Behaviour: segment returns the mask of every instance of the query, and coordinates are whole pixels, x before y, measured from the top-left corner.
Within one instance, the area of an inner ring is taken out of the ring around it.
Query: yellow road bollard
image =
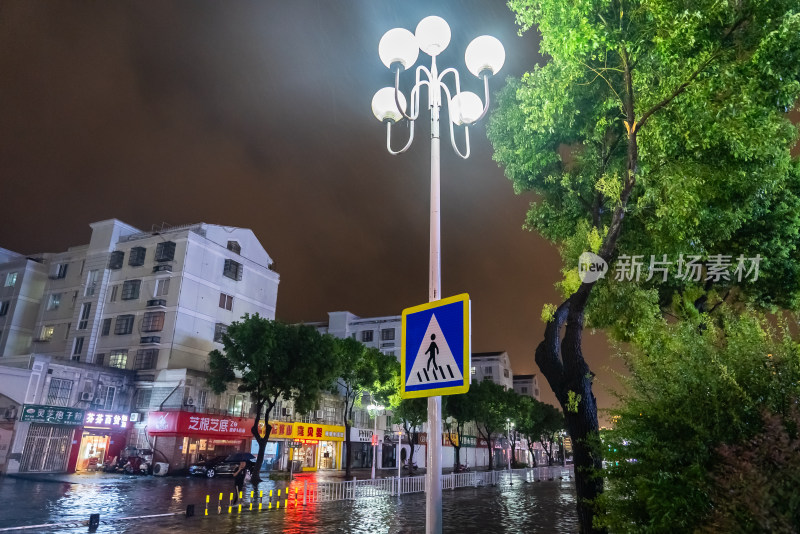
[[[221,492],[219,493],[218,504],[218,514],[221,514],[222,509],[221,504],[221,502],[223,498],[223,493]]]
[[[206,516],[208,516],[208,509],[210,501],[210,496],[211,495],[207,494],[206,499],[205,513],[203,514]]]
[[[273,490],[270,490],[269,493],[269,504],[268,508],[270,509],[272,508],[272,504]]]
[[[241,513],[242,507],[241,500],[242,502],[242,491],[239,491],[238,494],[238,499],[237,499],[239,503],[238,506],[238,513]]]
[[[229,499],[228,512],[230,515],[232,512],[232,507],[234,494],[232,491],[229,495]]]
[[[259,501],[258,510],[260,511],[262,510],[263,500],[263,490],[260,490],[259,493]]]
[[[251,490],[250,495],[250,501],[249,510],[252,511],[253,509],[254,491]]]

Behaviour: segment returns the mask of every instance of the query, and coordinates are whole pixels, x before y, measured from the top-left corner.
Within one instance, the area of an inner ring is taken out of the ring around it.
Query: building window
[[[471,375],[475,375],[476,373],[476,367],[472,366],[474,367],[471,367]]]
[[[487,375],[492,375],[493,373],[493,368],[490,366],[484,366],[484,374]]]
[[[55,328],[54,325],[44,325],[41,330],[39,341],[49,341],[53,338]]]
[[[121,298],[123,300],[135,300],[139,298],[139,293],[141,284],[141,280],[128,280],[123,283]]]
[[[373,331],[371,330],[366,330],[361,332],[361,341],[364,342],[372,342],[373,340]]]
[[[111,293],[109,301],[114,303],[117,299],[119,290],[119,285],[115,285],[111,287]]]
[[[89,316],[90,316],[92,302],[86,302],[82,304],[80,318],[77,329],[80,330],[84,330],[87,328]]]
[[[152,389],[147,389],[138,389],[135,394],[134,403],[134,409],[144,409],[149,408],[152,394]]]
[[[176,247],[176,243],[171,241],[166,242],[158,243],[156,249],[155,257],[155,261],[159,262],[163,262],[170,261],[174,260],[175,251]]]
[[[108,268],[112,270],[116,270],[122,268],[124,257],[124,251],[113,251],[110,255],[109,259]]]
[[[207,399],[208,391],[204,389],[198,391],[198,400],[197,402],[198,406],[204,407],[206,405]]]
[[[230,311],[232,310],[233,296],[222,293],[220,293],[219,307]]]
[[[105,390],[100,397],[102,404],[100,409],[107,411],[112,411],[116,393],[116,387],[112,386],[107,386]]]
[[[241,249],[240,244],[236,241],[228,241],[227,244],[227,249],[237,254],[241,254]]]
[[[73,344],[72,360],[79,360],[81,355],[84,343],[84,337],[76,337]]]
[[[381,340],[384,341],[390,341],[395,340],[395,330],[396,329],[392,328],[381,329]]]
[[[523,386],[519,389],[521,389],[521,394],[528,394],[528,388],[525,386]]]
[[[97,353],[99,354],[95,354],[94,363],[99,366],[103,366],[105,359],[105,353]]]
[[[227,331],[227,325],[223,323],[216,323],[215,327],[214,338],[214,342],[222,343],[222,337]]]
[[[68,268],[68,263],[60,263],[56,265],[53,275],[54,278],[59,279],[64,279],[66,276]]]
[[[115,326],[115,335],[124,335],[131,334],[132,332],[134,321],[135,316],[131,314],[117,316]]]
[[[98,276],[99,270],[90,270],[87,275],[86,288],[85,286],[84,296],[89,296],[94,295],[97,286]]]
[[[110,352],[109,357],[109,366],[121,369],[125,369],[127,365],[127,350],[115,350]]]
[[[170,278],[157,279],[154,296],[159,297],[168,295],[170,284]]]
[[[7,315],[9,309],[10,303],[10,301],[2,301],[0,304],[0,316],[4,316]]]
[[[70,402],[71,391],[73,386],[73,381],[64,379],[52,378],[50,382],[46,403],[49,405],[64,406],[68,406]]]
[[[62,295],[61,293],[54,293],[49,295],[47,306],[47,311],[57,310],[60,306],[61,299]]]
[[[504,369],[503,371],[504,373],[504,377],[508,378],[510,375],[509,376],[509,371],[508,369]]]
[[[110,334],[110,330],[112,321],[112,318],[104,318],[103,320],[101,332],[101,336],[107,336]]]
[[[142,323],[142,332],[157,332],[163,330],[165,314],[163,311],[158,311],[154,312],[145,312]]]
[[[12,273],[8,273],[6,277],[5,283],[5,287],[14,287],[16,283],[18,275],[18,274],[19,273],[16,272]]]
[[[158,354],[158,349],[141,349],[137,351],[134,362],[134,370],[142,370],[153,369],[155,366]]]
[[[238,281],[242,280],[243,269],[243,265],[236,261],[229,259],[225,259],[224,266],[223,275],[231,279]]]
[[[133,247],[130,251],[128,265],[131,266],[141,266],[145,263],[146,248],[142,247]]]

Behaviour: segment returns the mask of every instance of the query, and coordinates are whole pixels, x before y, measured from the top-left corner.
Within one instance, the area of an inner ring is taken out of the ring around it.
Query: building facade
[[[205,380],[210,350],[221,348],[220,339],[228,325],[248,312],[274,320],[279,280],[271,259],[251,230],[201,223],[144,232],[115,219],[92,223],[90,243],[59,252],[26,256],[0,249],[0,300],[0,367],[17,355],[32,354],[48,357],[50,361],[69,361],[82,369],[85,376],[93,370],[126,371],[133,377],[128,404],[129,444],[156,450],[155,459],[179,469],[198,459],[199,455],[249,449],[249,438],[227,432],[235,418],[251,417],[249,397],[232,388],[219,396],[212,393]],[[83,409],[81,397],[74,398],[69,408]],[[164,432],[163,421],[168,421],[171,432]],[[193,417],[201,417],[196,426]]]
[[[506,389],[513,389],[513,372],[511,366],[509,357],[507,352],[503,351],[499,352],[492,352],[472,353],[471,367],[472,382],[479,381],[490,380],[502,386]]]
[[[513,378],[513,388],[516,393],[520,395],[529,396],[539,401],[540,395],[538,381],[535,374],[518,375],[514,373]]]

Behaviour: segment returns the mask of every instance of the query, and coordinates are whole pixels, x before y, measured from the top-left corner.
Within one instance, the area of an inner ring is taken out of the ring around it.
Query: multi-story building
[[[338,338],[352,337],[369,347],[377,348],[386,354],[393,355],[399,360],[401,352],[400,350],[402,317],[398,315],[381,317],[362,318],[346,311],[328,312],[329,318],[327,322],[307,323],[323,334],[330,334]]]
[[[521,375],[513,374],[513,389],[517,394],[522,395],[529,396],[539,401],[540,396],[539,391],[538,381],[535,374],[529,374]]]
[[[251,230],[200,223],[145,232],[117,220],[93,222],[90,243],[61,252],[24,256],[3,250],[0,254],[0,276],[7,284],[0,288],[0,311],[0,366],[4,357],[29,353],[105,368],[128,370],[136,377],[128,419],[134,423],[127,441],[131,444],[156,450],[156,460],[182,467],[200,455],[250,447],[249,398],[233,389],[215,396],[205,384],[209,351],[221,347],[219,341],[227,326],[247,313],[274,319],[279,278],[273,267],[273,262]]]
[[[502,386],[507,389],[513,389],[513,372],[511,368],[510,360],[507,352],[503,351],[499,352],[492,352],[472,353],[471,367],[472,381],[477,381],[490,380]]]

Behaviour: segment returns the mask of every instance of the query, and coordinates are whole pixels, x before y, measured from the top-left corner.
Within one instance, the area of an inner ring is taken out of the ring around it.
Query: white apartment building
[[[25,256],[2,250],[0,255],[0,291],[0,345],[0,366],[4,357],[33,353],[57,359],[133,371],[137,382],[129,410],[131,419],[135,422],[128,439],[134,445],[158,449],[162,459],[182,467],[202,452],[249,447],[249,442],[240,434],[196,432],[188,427],[190,418],[181,412],[215,414],[208,417],[212,427],[220,428],[245,423],[233,419],[250,414],[249,398],[234,391],[216,396],[204,385],[209,351],[222,346],[218,342],[227,326],[247,313],[274,319],[280,277],[273,269],[273,262],[251,230],[201,223],[146,232],[113,219],[90,224],[92,232],[89,244],[69,248],[66,252]],[[146,432],[146,420],[150,412],[160,414],[172,425],[155,437]]]
[[[513,372],[511,368],[510,360],[507,352],[502,351],[500,352],[492,352],[472,353],[471,367],[472,381],[490,380],[502,386],[507,389],[513,389]]]
[[[352,337],[369,347],[377,348],[386,354],[393,355],[399,360],[401,353],[400,349],[402,320],[400,315],[392,316],[365,318],[359,317],[347,311],[328,312],[329,318],[327,322],[317,322],[307,323],[323,334],[330,334],[338,338]]]
[[[535,374],[529,374],[521,375],[513,374],[513,389],[517,394],[522,395],[529,396],[537,400],[539,400],[540,395],[537,377]]]

